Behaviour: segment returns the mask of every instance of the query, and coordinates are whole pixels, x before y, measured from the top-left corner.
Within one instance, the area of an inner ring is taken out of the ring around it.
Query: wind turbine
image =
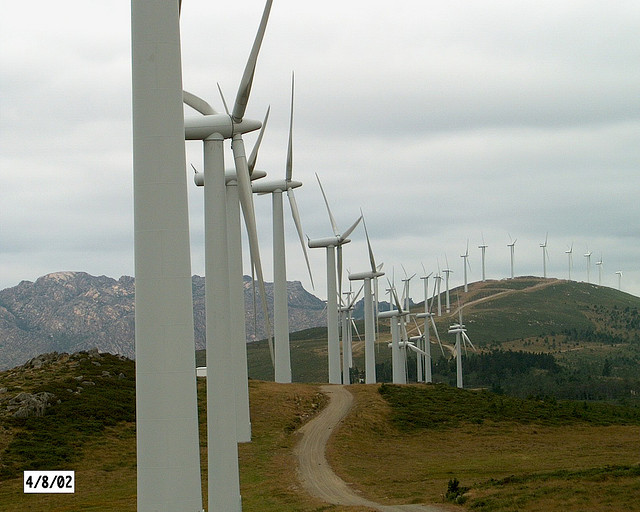
[[[341,384],[340,359],[340,349],[338,327],[338,287],[341,287],[342,261],[342,246],[350,241],[348,237],[358,225],[363,216],[360,216],[344,233],[340,233],[330,208],[319,178],[316,173],[316,176],[326,205],[334,236],[320,239],[308,240],[308,248],[325,248],[327,257],[327,306],[328,370],[330,384]]]
[[[343,384],[350,384],[350,370],[353,366],[352,353],[353,329],[355,328],[357,336],[360,337],[352,315],[355,303],[358,299],[363,289],[364,285],[362,285],[358,292],[354,294],[353,291],[345,292],[346,300],[339,309],[341,317],[342,344],[343,348],[342,352],[343,356],[342,364],[343,372]]]
[[[486,279],[485,272],[485,252],[487,247],[488,247],[485,243],[483,235],[482,236],[482,244],[477,247],[481,249],[482,269],[482,280],[484,283]]]
[[[436,282],[437,288],[437,299],[438,317],[442,316],[441,297],[441,285],[442,277],[440,273],[439,263],[438,266],[438,272],[434,278]]]
[[[292,142],[294,86],[294,78],[292,74],[291,104],[288,147],[285,176],[284,180],[280,180],[255,183],[252,188],[254,193],[265,194],[269,192],[272,196],[273,221],[274,307],[275,374],[275,381],[281,383],[292,383],[291,370],[288,310],[288,297],[286,275],[286,262],[284,224],[283,192],[287,192],[293,220],[301,243],[311,282],[313,284],[312,276],[298,209],[293,189],[302,186],[302,182],[292,181],[293,161]]]
[[[545,242],[540,244],[541,249],[542,247],[543,268],[543,277],[547,279],[547,269],[546,265],[549,258],[547,248],[548,232],[545,237]]]
[[[233,360],[235,381],[236,411],[236,431],[238,442],[251,442],[251,427],[249,407],[248,374],[246,343],[244,284],[242,261],[242,251],[240,209],[237,178],[235,169],[226,169],[225,173],[226,189],[226,201],[229,278],[229,298],[230,316],[229,320],[234,327],[229,334],[229,339],[234,350],[235,356]],[[248,167],[252,181],[266,176],[266,172],[255,169],[257,156],[269,115],[269,108],[266,114],[257,140],[248,161]],[[194,177],[195,184],[200,187],[204,187],[204,173],[201,173],[192,165],[195,172]]]
[[[621,291],[621,283],[622,271],[616,271],[615,274],[618,275],[618,290]]]
[[[586,259],[587,280],[587,283],[590,283],[590,261],[592,253],[592,252],[587,249],[587,252],[583,255]]]
[[[600,258],[596,263],[597,268],[598,266],[598,285],[602,286],[601,285],[602,269],[603,260],[602,262],[602,254]]]
[[[458,308],[459,318],[459,323],[451,325],[448,331],[449,334],[456,334],[455,352],[457,373],[457,388],[463,388],[462,359],[461,349],[464,344],[465,351],[468,343],[475,351],[475,348],[466,333],[467,332],[465,326],[462,321],[462,309],[460,304]]]
[[[568,256],[568,279],[571,280],[572,260],[572,255],[573,241],[569,249],[565,252]]]
[[[420,334],[423,342],[422,350],[424,351],[424,364],[420,365],[424,368],[424,381],[428,383],[432,382],[432,363],[430,343],[430,332],[429,322],[433,326],[434,332],[444,356],[444,351],[440,340],[432,311],[435,295],[432,296],[431,303],[429,306],[428,302],[428,279],[431,274],[421,277],[424,281],[424,313],[418,314],[415,316],[418,318],[423,318],[423,333]],[[434,294],[437,285],[434,281]],[[421,377],[419,372],[419,382]]]
[[[204,149],[205,243],[205,286],[207,349],[207,402],[208,490],[209,510],[240,511],[241,507],[239,480],[233,364],[233,348],[229,342],[231,331],[231,311],[228,299],[230,293],[228,236],[223,145],[225,139],[231,139],[236,170],[239,198],[248,235],[252,264],[257,274],[265,311],[265,319],[268,323],[264,286],[249,173],[242,134],[261,128],[261,122],[244,119],[260,48],[273,1],[267,0],[260,23],[238,90],[232,113],[219,114],[205,101],[187,92],[183,93],[184,102],[202,115],[184,120],[184,135],[186,140],[202,140]]]
[[[366,272],[349,274],[348,278],[352,281],[363,280],[364,284],[364,312],[365,334],[365,383],[370,384],[376,384],[375,356],[376,322],[378,314],[374,309],[373,301],[377,302],[377,297],[372,296],[372,279],[377,284],[377,278],[383,276],[384,272],[379,271],[383,265],[377,266],[374,257],[364,217],[361,211],[363,226],[365,231],[370,263],[370,270]]]
[[[467,267],[469,267],[469,271],[471,269],[468,261],[469,251],[469,242],[467,239],[467,245],[465,254],[461,255],[461,258],[463,258],[464,280],[464,291],[468,293]]]
[[[395,384],[406,384],[406,352],[401,345],[401,335],[402,324],[407,313],[403,310],[399,299],[393,285],[389,282],[391,293],[393,297],[392,302],[395,303],[396,309],[392,309],[388,311],[380,312],[379,318],[388,318],[390,322],[392,341],[391,340],[392,356],[392,382]]]
[[[202,510],[202,503],[193,321],[192,287],[184,133],[179,15],[179,4],[175,0],[131,1],[132,92],[134,203],[135,302],[137,510],[144,511]]]
[[[517,239],[513,240],[509,234],[510,239],[512,240],[510,244],[506,244],[508,245],[506,246],[510,248],[510,274],[512,280],[514,277],[514,248],[517,241]]]
[[[448,268],[448,261],[445,254],[445,259],[447,264],[447,268],[442,270],[442,271],[445,275],[445,279],[446,299],[446,312],[450,314],[450,304],[449,283],[449,275],[453,272],[452,270]]]

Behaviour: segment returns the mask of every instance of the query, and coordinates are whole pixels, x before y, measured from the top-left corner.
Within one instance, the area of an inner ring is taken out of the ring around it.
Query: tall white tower
[[[137,442],[137,510],[144,511],[202,510],[195,366],[195,354],[189,238],[179,22],[179,6],[176,0],[132,0],[132,73],[135,275],[136,422]]]

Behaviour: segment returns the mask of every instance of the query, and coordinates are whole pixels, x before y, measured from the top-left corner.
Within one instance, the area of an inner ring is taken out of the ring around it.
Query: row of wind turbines
[[[183,89],[179,18],[181,0],[132,0],[132,61],[135,279],[136,283],[136,375],[137,495],[138,511],[203,510],[202,501],[191,280],[191,269],[185,140],[202,141],[204,170],[195,174],[195,182],[204,189],[207,362],[208,511],[240,512],[241,508],[237,443],[251,441],[248,393],[242,274],[241,215],[246,229],[252,268],[255,274],[268,332],[270,327],[252,194],[272,194],[274,270],[274,335],[269,345],[277,382],[291,382],[286,283],[283,196],[286,192],[311,279],[307,248],[325,248],[327,263],[328,380],[332,383],[348,382],[351,360],[350,313],[358,294],[342,299],[342,250],[356,228],[362,221],[369,251],[369,267],[364,272],[348,274],[349,281],[363,281],[365,304],[365,382],[376,382],[375,365],[376,316],[390,318],[394,382],[406,381],[406,350],[419,353],[420,380],[430,381],[430,324],[433,328],[433,299],[422,315],[410,316],[407,278],[402,305],[393,284],[389,283],[395,309],[377,314],[377,280],[384,275],[375,260],[362,214],[343,232],[338,227],[319,179],[333,234],[305,241],[293,190],[302,184],[293,180],[293,77],[287,158],[283,180],[256,181],[267,174],[256,168],[258,153],[270,111],[261,122],[245,118],[259,55],[273,1],[266,0],[257,32],[231,110],[223,97],[224,112],[216,111],[208,101]],[[448,331],[457,337],[453,351],[459,366],[458,386],[462,386],[461,349],[470,343],[459,307],[458,320]],[[408,322],[423,318],[423,330],[418,337],[408,337]],[[243,134],[259,130],[258,140],[248,157]],[[234,166],[225,170],[225,142],[230,140]],[[444,269],[449,310],[448,280],[451,269]],[[343,327],[341,364],[339,322]],[[185,116],[185,106],[198,113],[194,116]]]

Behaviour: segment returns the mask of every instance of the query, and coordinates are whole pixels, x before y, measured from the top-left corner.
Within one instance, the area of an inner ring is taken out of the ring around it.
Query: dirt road
[[[299,477],[302,484],[309,494],[334,505],[363,506],[383,512],[446,512],[447,508],[421,505],[395,505],[385,506],[366,499],[355,492],[333,472],[325,457],[326,444],[334,430],[349,411],[353,402],[353,395],[342,385],[328,385],[321,388],[322,392],[328,395],[330,400],[326,408],[315,418],[300,429],[302,437],[296,448],[299,467]]]

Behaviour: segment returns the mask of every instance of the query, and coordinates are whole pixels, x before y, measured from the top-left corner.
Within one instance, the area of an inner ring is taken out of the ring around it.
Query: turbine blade
[[[339,237],[341,241],[345,240],[354,230],[362,219],[362,216],[361,216]]]
[[[307,247],[305,243],[304,238],[299,212],[295,198],[294,194],[293,189],[287,188],[287,194],[294,222],[303,251],[309,275],[313,290],[315,288],[311,270],[308,256]]]
[[[257,61],[258,54],[262,43],[272,3],[272,0],[267,0],[264,9],[256,37],[253,44],[238,90],[232,115],[232,120],[237,123],[241,122],[244,116],[250,94]]]
[[[371,271],[375,273],[377,268],[376,265],[375,260],[369,238],[365,220],[361,209],[361,215],[366,238],[369,255],[371,267]]]
[[[255,268],[257,278],[258,282],[266,328],[270,346],[273,342],[268,312],[266,291],[260,256],[252,190],[250,180],[243,139],[241,135],[238,134],[233,136],[232,148],[236,170],[239,196],[248,237],[252,264]]]
[[[270,112],[270,105],[266,112],[258,137],[250,155],[248,162],[248,167],[250,175],[252,174],[256,164],[257,158],[258,153],[266,127]]]
[[[218,113],[211,106],[211,105],[204,100],[189,92],[183,90],[183,102],[187,105],[200,113],[204,115],[214,115]]]
[[[293,121],[294,109],[293,111],[294,103],[294,76],[292,72],[291,104],[290,117],[289,134],[288,147],[286,165],[286,180],[287,182],[291,181],[292,177],[293,158],[292,151],[292,139]]]
[[[434,330],[435,335],[442,352],[443,356],[445,356],[444,350],[440,339],[436,324],[435,323],[433,316],[430,316],[431,320],[432,326]]]
[[[340,234],[335,220],[330,209],[326,195],[319,178],[318,174],[316,172],[316,177],[320,187],[324,200],[328,213],[331,224],[334,234],[337,238]]]
[[[465,343],[467,343],[473,348],[474,352],[476,349],[475,347],[467,335],[466,332],[462,331],[462,335],[464,340],[465,340]]]
[[[220,85],[221,84],[217,83],[217,87],[219,91],[220,96],[224,106],[226,114],[229,115],[231,115],[230,114],[227,103]]]

